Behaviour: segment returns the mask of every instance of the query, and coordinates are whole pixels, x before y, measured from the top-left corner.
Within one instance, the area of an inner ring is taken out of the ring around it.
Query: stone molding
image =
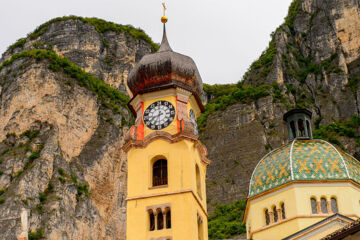
[[[140,149],[142,149],[146,147],[152,142],[159,139],[164,140],[170,143],[175,143],[179,142],[183,140],[187,140],[193,142],[194,142],[194,147],[197,148],[202,162],[207,165],[208,165],[212,162],[206,157],[207,152],[206,148],[202,145],[197,136],[190,132],[191,130],[187,131],[183,131],[179,133],[172,135],[169,133],[162,131],[157,131],[152,133],[147,136],[142,140],[137,140],[131,136],[131,132],[130,130],[126,138],[126,142],[124,146],[123,145],[123,150],[127,153],[131,148]],[[183,124],[186,126],[186,123]]]

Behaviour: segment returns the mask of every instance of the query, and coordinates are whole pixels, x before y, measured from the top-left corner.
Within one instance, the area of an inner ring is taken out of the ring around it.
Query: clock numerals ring
[[[153,130],[160,130],[169,126],[174,119],[175,117],[175,109],[174,107],[170,102],[161,100],[163,101],[157,101],[153,103],[144,111],[143,120],[144,124],[149,128]]]

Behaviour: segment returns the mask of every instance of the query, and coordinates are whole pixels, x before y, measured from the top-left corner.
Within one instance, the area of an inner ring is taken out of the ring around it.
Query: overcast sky
[[[292,0],[165,0],[53,0],[0,0],[0,54],[4,52],[8,46],[35,29],[39,25],[53,18],[68,15],[75,15],[87,17],[96,17],[122,24],[129,24],[141,28],[156,42],[160,42],[162,37],[162,26],[160,20],[162,13],[161,3],[165,1],[168,9],[166,14],[170,20],[167,24],[168,39],[173,50],[192,57],[198,66],[203,82],[211,84],[220,83],[234,83],[240,80],[251,63],[258,58],[261,53],[267,46],[270,39],[270,35],[283,21]]]

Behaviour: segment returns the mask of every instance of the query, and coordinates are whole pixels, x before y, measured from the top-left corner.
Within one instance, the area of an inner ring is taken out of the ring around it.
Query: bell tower
[[[206,156],[206,148],[199,142],[196,120],[200,113],[204,110],[201,99],[203,93],[201,77],[195,64],[191,58],[173,51],[168,43],[165,26],[167,19],[164,6],[164,15],[161,19],[164,28],[162,42],[158,52],[146,55],[141,60],[130,73],[127,81],[133,96],[128,106],[136,117],[135,125],[130,128],[123,148],[128,157],[127,204],[127,240],[208,240],[205,180],[207,166],[210,162]]]

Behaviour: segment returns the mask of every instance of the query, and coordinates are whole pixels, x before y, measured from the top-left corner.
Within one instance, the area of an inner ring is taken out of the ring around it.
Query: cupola
[[[202,80],[196,65],[192,58],[173,51],[171,48],[167,39],[165,24],[166,20],[161,19],[164,24],[163,29],[163,38],[159,50],[155,53],[145,55],[135,67],[131,71],[127,80],[127,83],[134,97],[137,95],[169,88],[181,88],[189,91],[193,94],[202,111],[203,107],[201,100],[203,93],[203,88]]]
[[[293,109],[284,114],[283,120],[286,122],[288,131],[289,141],[291,141],[295,139],[312,139],[311,121],[312,113],[309,111],[305,109]]]

